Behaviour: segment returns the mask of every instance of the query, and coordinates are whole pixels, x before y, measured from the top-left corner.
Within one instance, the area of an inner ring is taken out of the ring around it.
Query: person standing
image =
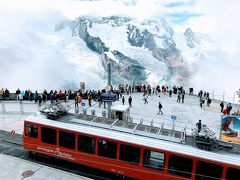
[[[125,102],[125,97],[123,95],[122,97],[122,102],[123,106]]]
[[[4,89],[2,87],[0,90],[0,96],[2,99],[3,100]]]
[[[35,105],[37,103],[38,99],[38,91],[36,90],[34,95]]]
[[[209,97],[207,100],[207,106],[210,107],[211,101],[211,99]]]
[[[23,89],[21,92],[22,100],[25,100],[25,91]]]
[[[132,108],[132,97],[130,96],[128,100],[130,108],[131,106]]]
[[[91,101],[92,103],[92,96],[90,94],[88,97],[88,104],[90,108],[92,105]]]
[[[232,106],[231,103],[228,103],[227,106],[227,114],[230,115],[230,111],[232,110]]]
[[[146,92],[144,95],[144,99],[143,97],[144,101],[144,104],[148,104],[148,100],[147,102],[148,96]]]
[[[76,94],[75,99],[75,108],[78,108],[78,96]]]
[[[185,91],[182,92],[182,98],[181,96],[182,100],[182,103],[184,103],[185,93]]]
[[[181,95],[180,91],[179,93],[178,91],[177,99],[177,103],[180,103]]]
[[[204,97],[200,97],[200,105],[201,109],[202,107],[205,102],[205,101]]]
[[[220,104],[221,110],[222,113],[224,108],[224,103],[223,100]]]
[[[18,102],[20,99],[19,97],[21,92],[19,89],[19,87],[16,91],[16,97]]]
[[[163,114],[162,109],[163,106],[162,105],[160,101],[158,107],[159,110],[158,115],[161,113],[162,114]]]
[[[43,94],[39,93],[38,98],[39,102],[39,106],[41,106],[42,101],[43,97],[42,99],[42,95]]]
[[[198,123],[196,123],[197,130],[198,128],[198,134],[200,132],[202,127],[201,122],[201,121],[200,119]]]

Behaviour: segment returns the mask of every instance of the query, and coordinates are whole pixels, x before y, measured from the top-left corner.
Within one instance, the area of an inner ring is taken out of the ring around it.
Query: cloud
[[[165,15],[165,17],[172,21],[172,22],[180,24],[183,24],[190,19],[196,17],[202,16],[205,14],[201,13],[195,13],[183,12],[179,12],[177,13],[169,13]]]
[[[176,8],[174,7],[187,6],[191,6],[195,5],[196,1],[197,0],[190,0],[186,1],[178,1],[167,3],[163,6],[170,8],[173,7]]]

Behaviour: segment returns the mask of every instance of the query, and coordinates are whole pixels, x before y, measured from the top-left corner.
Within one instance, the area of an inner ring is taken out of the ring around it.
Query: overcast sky
[[[13,15],[19,11],[26,12],[30,12],[34,14],[40,14],[50,10],[57,11],[67,18],[73,19],[81,15],[97,15],[101,16],[118,15],[126,15],[138,19],[145,19],[156,16],[165,17],[169,23],[171,22],[180,29],[188,26],[192,28],[196,31],[209,34],[212,38],[220,44],[222,48],[232,55],[233,57],[239,54],[238,46],[240,41],[240,35],[239,31],[240,25],[238,20],[240,13],[239,14],[240,0],[88,0],[20,0],[0,0],[0,16],[4,12],[9,12],[8,16]],[[9,21],[4,15],[0,19],[3,21]]]
[[[194,31],[208,34],[219,46],[225,54],[223,60],[225,64],[220,71],[224,71],[224,66],[233,67],[234,74],[228,71],[227,74],[234,76],[233,78],[234,82],[236,81],[240,84],[238,80],[240,76],[239,70],[240,72],[240,52],[239,48],[240,40],[240,35],[239,31],[240,27],[239,19],[240,15],[240,0],[88,0],[17,0],[0,0],[0,39],[6,38],[10,38],[12,33],[17,32],[17,28],[22,28],[21,25],[26,19],[44,17],[54,24],[64,19],[74,19],[81,15],[101,16],[120,15],[129,16],[138,20],[141,20],[153,17],[164,17],[167,21],[173,27],[175,31],[184,31],[187,27],[191,27]],[[51,16],[53,11],[58,16]]]

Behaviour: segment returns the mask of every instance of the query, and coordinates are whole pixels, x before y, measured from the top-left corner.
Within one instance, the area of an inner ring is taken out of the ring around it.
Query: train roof
[[[204,150],[199,149],[193,146],[164,140],[155,138],[148,137],[143,135],[137,135],[127,132],[129,131],[123,132],[112,129],[107,129],[102,127],[90,126],[86,124],[81,123],[82,118],[76,118],[76,115],[72,114],[69,114],[57,120],[53,120],[47,119],[45,115],[36,114],[28,117],[25,121],[30,122],[36,123],[48,126],[64,129],[71,131],[80,132],[92,135],[125,142],[142,146],[144,146],[156,149],[161,149],[167,151],[178,153],[184,155],[192,156],[210,160],[217,162],[234,165],[236,166],[240,166],[240,155],[236,154],[232,154],[227,152],[212,152]]]

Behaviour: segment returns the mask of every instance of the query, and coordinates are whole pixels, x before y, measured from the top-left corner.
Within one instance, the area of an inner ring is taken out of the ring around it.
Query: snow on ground
[[[176,115],[177,119],[174,124],[176,130],[182,130],[185,126],[188,135],[192,134],[191,133],[191,129],[196,127],[196,124],[200,118],[203,124],[205,124],[212,130],[216,133],[216,137],[220,136],[219,135],[221,116],[219,102],[214,100],[212,102],[211,107],[203,106],[203,109],[200,108],[199,103],[199,98],[195,96],[190,96],[186,94],[185,99],[185,103],[177,103],[177,98],[175,94],[173,97],[169,97],[161,93],[159,98],[159,95],[155,95],[149,96],[148,100],[149,104],[144,104],[142,93],[134,93],[129,95],[133,98],[133,106],[130,110],[131,116],[134,122],[140,123],[141,120],[143,120],[143,124],[150,125],[152,120],[154,126],[161,126],[163,122],[165,128],[172,128],[173,122],[171,119],[171,115]],[[0,106],[0,129],[8,131],[14,130],[21,135],[23,131],[23,121],[31,112],[35,112],[39,109],[37,104],[31,103],[24,103],[23,106],[24,111],[29,113],[24,113],[22,114],[18,113],[20,104],[18,103],[6,103],[5,108],[8,113],[2,114],[2,106]],[[93,102],[93,106],[89,107],[85,99],[84,101],[86,105],[84,108],[87,109],[87,114],[91,114],[91,110],[95,110],[97,115],[102,116],[102,111],[105,110],[102,105],[100,109],[98,103],[99,102]],[[158,111],[158,102],[161,101],[163,108],[162,110],[164,114],[162,115],[157,115]],[[67,102],[71,107],[70,112],[74,113],[74,101]],[[125,98],[125,104],[128,104],[128,95],[124,94]],[[233,105],[232,113],[237,110],[237,106]],[[121,104],[121,100],[113,103],[113,105],[117,104]],[[80,114],[82,111],[83,107],[80,107]],[[44,107],[45,105],[41,106]]]
[[[69,179],[74,180],[85,179],[87,180],[88,178],[83,177],[52,168],[34,163],[17,158],[10,156],[2,154],[0,154],[0,178],[1,180],[22,179],[26,179],[22,176],[24,175],[26,171],[31,172],[27,174],[33,173],[33,175],[28,177],[27,179],[32,180],[30,179],[39,180],[55,180],[53,179],[60,180],[65,180]]]

